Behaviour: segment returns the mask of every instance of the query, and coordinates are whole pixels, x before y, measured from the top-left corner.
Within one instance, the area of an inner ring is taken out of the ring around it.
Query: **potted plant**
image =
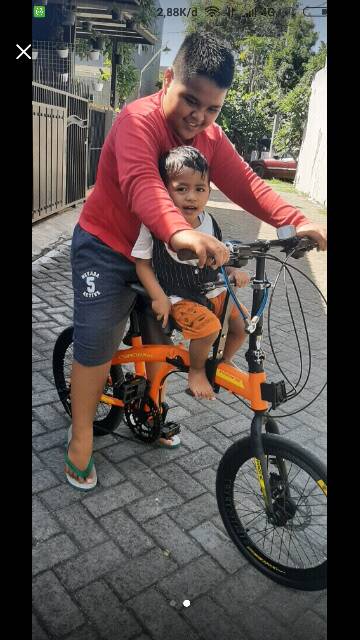
[[[106,43],[106,39],[104,36],[100,36],[95,39],[95,48],[100,50],[101,52],[105,47]]]
[[[99,60],[100,56],[100,50],[93,49],[89,51],[88,56],[90,60],[95,61]]]
[[[110,71],[106,70],[100,69],[99,79],[95,82],[95,91],[99,92],[103,90],[104,82],[108,81],[110,79],[111,75]]]
[[[56,49],[57,53],[59,57],[60,58],[64,59],[68,57],[69,49],[67,44],[63,43],[62,43],[58,45],[57,44]]]
[[[90,50],[88,53],[88,55],[89,59],[95,61],[95,60],[99,60],[100,56],[100,50],[98,47],[94,38],[92,38],[90,44]]]

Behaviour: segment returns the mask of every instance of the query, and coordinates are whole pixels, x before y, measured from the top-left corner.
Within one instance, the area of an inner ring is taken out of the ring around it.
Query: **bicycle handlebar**
[[[254,242],[246,244],[236,240],[227,240],[223,242],[230,249],[230,260],[223,266],[235,266],[242,262],[243,267],[249,259],[255,258],[266,253],[273,247],[281,247],[287,256],[289,254],[296,259],[303,257],[306,251],[312,250],[318,246],[315,241],[308,237],[299,238],[295,236],[287,239],[265,240],[258,240]],[[177,253],[179,260],[184,261],[198,258],[194,251],[186,249],[182,249]]]

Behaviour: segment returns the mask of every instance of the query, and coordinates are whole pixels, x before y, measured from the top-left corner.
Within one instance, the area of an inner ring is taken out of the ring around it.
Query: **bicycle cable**
[[[276,278],[271,296],[269,305],[268,326],[269,344],[276,363],[281,373],[293,388],[294,392],[287,394],[287,400],[293,399],[302,392],[307,384],[311,370],[311,346],[304,312],[303,308],[296,284],[289,269],[295,270],[308,280],[313,287],[317,290],[324,303],[327,304],[324,296],[321,291],[313,281],[301,270],[291,264],[287,264],[288,260],[295,251],[295,248],[287,257],[284,261],[279,258],[271,254],[266,255],[268,259],[278,262],[282,265]],[[309,368],[304,382],[299,391],[296,388],[302,378],[302,359],[301,348],[293,315],[292,316],[290,301],[287,291],[286,279],[285,283],[287,299],[290,315],[295,332],[300,356],[301,368],[300,376],[294,386],[288,379],[281,367],[276,356],[275,351],[271,337],[270,323],[271,307],[275,291],[280,275],[284,269],[284,279],[287,272],[292,282],[299,304],[304,325],[309,356]],[[302,411],[311,405],[320,395],[328,383],[326,381],[319,391],[311,401],[299,409],[289,413],[283,413],[279,415],[273,415],[274,418],[281,418],[293,415]],[[270,407],[269,412],[272,410]]]

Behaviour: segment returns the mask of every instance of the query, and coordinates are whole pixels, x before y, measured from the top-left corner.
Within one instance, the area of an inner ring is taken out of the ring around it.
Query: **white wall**
[[[298,161],[298,166],[294,184],[297,189],[307,194],[312,199],[326,207],[327,200],[327,114],[326,110],[327,100],[327,70],[326,65],[315,76],[313,81],[308,113],[308,119]]]

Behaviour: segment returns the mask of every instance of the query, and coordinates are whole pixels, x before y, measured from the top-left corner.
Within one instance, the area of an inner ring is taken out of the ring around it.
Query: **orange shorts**
[[[226,295],[226,291],[211,299],[214,306],[213,311],[206,307],[193,301],[185,299],[174,304],[171,309],[171,315],[182,332],[185,339],[196,339],[205,337],[220,331],[221,325],[220,320]],[[230,314],[230,318],[235,318],[241,314],[235,305]]]

